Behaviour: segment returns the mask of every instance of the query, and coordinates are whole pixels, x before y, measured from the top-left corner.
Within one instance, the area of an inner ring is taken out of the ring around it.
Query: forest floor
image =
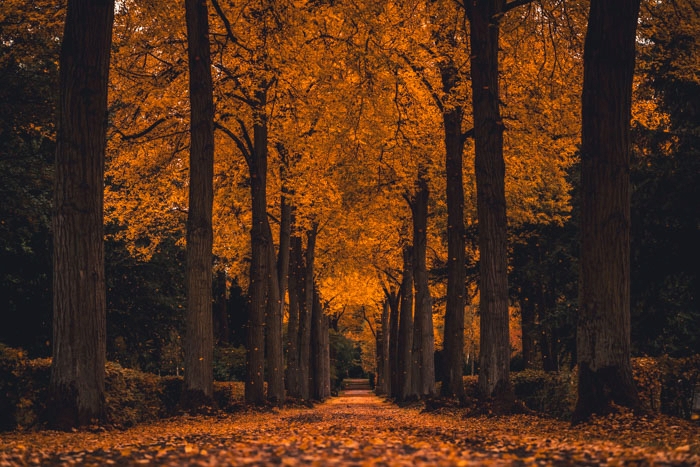
[[[630,414],[598,419],[590,423],[573,427],[568,423],[530,415],[465,417],[459,409],[444,409],[428,413],[418,406],[401,408],[366,391],[357,390],[344,393],[312,408],[289,408],[204,416],[183,416],[122,430],[63,432],[44,431],[7,433],[0,435],[0,466],[29,465],[298,465],[407,465],[637,465],[700,465],[700,426],[676,419],[661,417],[652,419],[636,418]]]

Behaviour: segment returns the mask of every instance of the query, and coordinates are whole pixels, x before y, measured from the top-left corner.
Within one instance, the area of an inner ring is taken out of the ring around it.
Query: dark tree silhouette
[[[585,420],[593,413],[603,413],[610,409],[611,402],[627,406],[638,406],[638,397],[632,376],[630,360],[630,130],[632,84],[635,61],[635,45],[639,0],[622,0],[614,3],[603,0],[592,0],[584,49],[584,78],[582,100],[581,195],[581,268],[579,306],[579,319],[577,327],[577,357],[579,368],[578,400],[573,421]]]
[[[214,113],[207,3],[200,0],[185,0],[188,44],[190,102],[191,110],[191,127],[189,203],[187,226],[186,277],[187,305],[185,341],[185,381],[183,397],[186,406],[194,407],[212,402],[213,392],[213,365],[212,268],[213,268],[212,247],[213,242],[212,221],[213,189],[214,130],[213,119]]]
[[[58,104],[56,166],[53,225],[54,239],[54,275],[53,356],[50,385],[50,400],[51,421],[57,428],[66,429],[102,420],[104,413],[104,377],[106,354],[106,302],[103,231],[103,199],[107,117],[107,88],[115,1],[69,0],[60,58],[60,92]]]

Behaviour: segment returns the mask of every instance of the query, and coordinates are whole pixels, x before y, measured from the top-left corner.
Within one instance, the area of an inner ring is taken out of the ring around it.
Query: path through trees
[[[616,463],[692,465],[700,461],[699,428],[679,420],[660,418],[653,422],[632,418],[600,419],[592,424],[573,428],[569,423],[523,415],[507,417],[464,417],[462,412],[425,413],[418,407],[399,408],[365,390],[352,390],[313,408],[289,408],[201,417],[184,417],[136,427],[126,431],[59,433],[55,432],[13,433],[0,439],[0,465],[51,464],[184,465],[481,465],[485,464],[510,465],[528,464],[593,465]]]

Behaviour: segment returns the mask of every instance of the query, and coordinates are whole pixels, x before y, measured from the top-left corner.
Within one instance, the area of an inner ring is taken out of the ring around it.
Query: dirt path
[[[415,408],[399,408],[365,391],[350,391],[312,409],[291,408],[264,413],[248,412],[217,417],[180,417],[123,431],[62,433],[44,432],[0,435],[0,465],[248,465],[594,465],[630,462],[635,465],[700,465],[700,441],[698,431],[688,432],[688,426],[676,426],[678,433],[649,433],[648,440],[639,426],[635,437],[629,433],[597,432],[594,424],[584,430],[570,428],[568,424],[529,416],[464,418],[455,414],[426,414]]]

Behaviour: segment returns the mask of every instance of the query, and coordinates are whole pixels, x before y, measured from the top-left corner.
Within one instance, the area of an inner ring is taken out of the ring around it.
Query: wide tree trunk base
[[[216,410],[217,406],[215,399],[213,397],[206,395],[204,391],[193,389],[187,389],[183,391],[181,398],[181,403],[182,409],[191,414],[209,414]]]
[[[603,415],[616,412],[615,405],[630,408],[638,412],[641,408],[637,391],[630,371],[624,371],[620,366],[609,366],[593,372],[586,364],[579,365],[578,400],[572,418],[572,423],[576,424],[588,421],[593,414]]]
[[[46,417],[50,428],[61,431],[70,431],[75,428],[83,427],[93,425],[97,425],[105,421],[104,403],[98,410],[90,410],[78,407],[78,390],[71,384],[52,389],[47,404]]]

